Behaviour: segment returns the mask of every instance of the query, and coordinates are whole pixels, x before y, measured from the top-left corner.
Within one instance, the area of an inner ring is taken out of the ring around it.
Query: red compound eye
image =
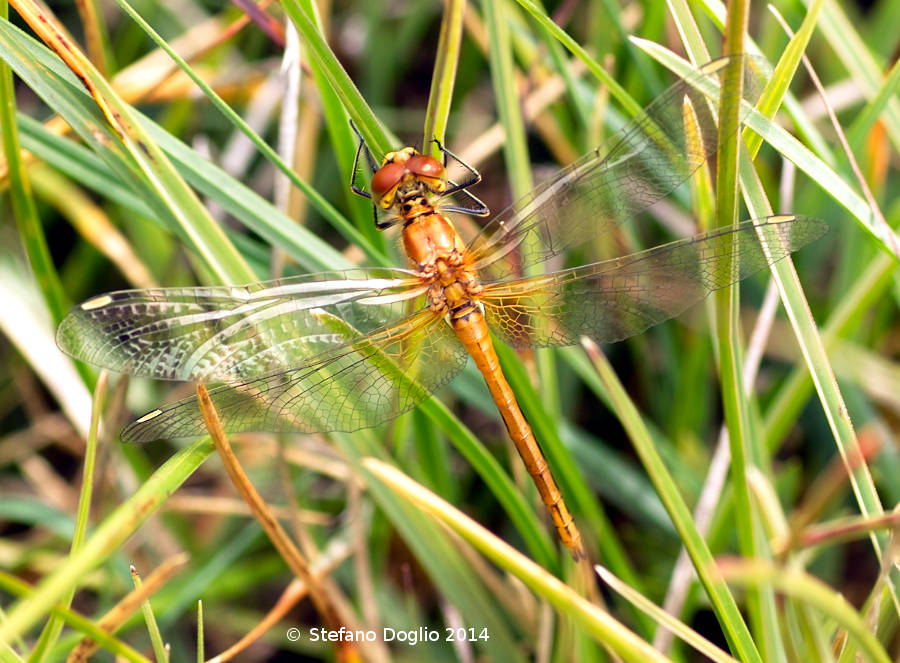
[[[396,163],[388,163],[381,167],[374,175],[371,182],[371,188],[374,195],[380,198],[398,184],[407,170],[406,164]]]
[[[441,178],[444,174],[444,167],[440,161],[430,156],[420,154],[412,157],[407,161],[406,166],[410,172],[414,174],[432,178]]]

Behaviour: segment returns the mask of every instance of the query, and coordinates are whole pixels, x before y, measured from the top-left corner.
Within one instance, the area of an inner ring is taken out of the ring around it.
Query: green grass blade
[[[608,361],[594,346],[591,356],[596,370],[613,404],[613,411],[622,423],[651,480],[668,512],[691,559],[698,576],[709,597],[720,624],[738,658],[743,661],[758,663],[762,661],[753,638],[732,595],[717,570],[714,559],[704,539],[696,529],[692,516],[673,479],[658,453],[636,407],[627,394]]]
[[[587,95],[583,94],[578,81],[572,73],[562,45],[548,29],[544,23],[538,21],[537,25],[543,42],[549,53],[556,71],[563,79],[568,97],[581,124],[585,128],[591,126],[592,116],[591,100]],[[616,26],[621,30],[621,24],[617,21]]]
[[[635,589],[632,585],[618,578],[604,568],[597,566],[596,570],[602,581],[610,586],[612,590],[621,595],[630,603],[653,618],[656,623],[672,632],[678,637],[715,663],[737,663],[736,660],[700,634],[677,619],[663,609],[657,606]]]
[[[32,595],[14,606],[5,621],[0,626],[0,642],[6,642],[21,635],[52,608],[68,591],[77,586],[87,572],[101,564],[111,555],[117,552],[122,544],[168,497],[179,486],[197,470],[212,452],[212,446],[208,438],[202,438],[177,453],[164,464],[123,504],[101,524],[86,541],[79,551],[42,580]]]
[[[894,64],[874,97],[856,117],[847,131],[848,142],[855,151],[861,148],[865,138],[871,130],[875,123],[885,110],[890,100],[895,98],[900,85],[900,59]]]
[[[694,66],[705,64],[710,58],[699,29],[693,19],[690,9],[683,0],[673,0],[679,29],[687,51]],[[813,123],[809,121],[796,100],[788,96],[785,102],[785,108],[796,125],[801,136],[814,147],[814,152],[830,163],[834,160],[830,158],[830,151],[824,138]],[[701,0],[701,4],[718,29],[722,30],[726,10],[724,5],[717,0]],[[748,52],[760,56],[764,52],[748,37]]]
[[[733,512],[739,550],[744,557],[767,555],[766,542],[757,528],[757,519],[751,503],[748,476],[749,469],[762,461],[750,418],[750,406],[744,390],[742,344],[739,321],[740,305],[740,285],[736,283],[714,293],[716,342],[721,385],[721,397],[730,450],[730,482],[734,503]],[[738,161],[743,142],[738,139],[740,128],[740,108],[743,98],[744,61],[736,58],[725,69],[718,109],[719,139],[716,179],[716,227],[736,227],[739,222]],[[756,591],[747,592],[745,601],[748,618],[758,638],[760,654],[766,660],[777,660],[772,651],[779,651],[778,632],[774,610],[774,600]],[[726,55],[744,53],[749,9],[749,2],[732,2],[726,16],[724,50]],[[731,640],[732,650],[742,658],[748,654],[740,648],[739,640]]]
[[[303,8],[298,0],[286,0],[283,4],[285,11],[297,29],[309,51],[309,55],[326,77],[333,90],[341,100],[347,112],[365,138],[368,145],[378,157],[392,148],[395,141],[385,131],[320,33],[311,15]]]
[[[116,1],[129,16],[191,79],[230,122],[252,141],[261,154],[273,164],[298,188],[302,191],[315,209],[350,242],[358,246],[377,264],[386,265],[387,261],[381,250],[373,247],[368,238],[361,233],[309,184],[300,178],[288,164],[211,88],[125,0]]]
[[[141,128],[131,108],[121,100],[110,84],[92,65],[77,46],[53,28],[37,8],[30,5],[20,5],[19,11],[34,30],[63,54],[69,67],[73,68],[87,87],[109,126],[113,129],[116,142],[125,148],[136,171],[145,186],[179,225],[192,246],[217,278],[226,283],[244,283],[256,280],[250,268],[178,173],[159,148]]]
[[[744,120],[744,124],[758,134],[770,145],[804,172],[829,196],[848,211],[866,232],[870,235],[884,248],[890,251],[898,240],[895,232],[881,224],[876,223],[868,203],[834,169],[818,157],[785,130],[760,113],[755,109],[751,109]],[[691,65],[667,49],[653,43],[635,40],[649,54],[675,73],[681,76],[687,75],[692,69]],[[900,262],[900,257],[894,256],[895,261]]]
[[[862,458],[854,429],[820,336],[811,315],[792,261],[788,258],[772,264],[772,272],[781,293],[783,303],[811,375],[827,420],[841,455],[848,467],[855,467],[850,479],[862,515],[881,515],[883,510],[866,463],[849,463],[847,455]],[[748,208],[752,215],[769,212],[770,207],[758,179],[754,175],[751,165],[746,157],[742,167],[742,183]],[[872,535],[877,552],[880,556],[880,547]]]
[[[152,663],[136,650],[99,627],[92,621],[69,609],[53,607],[52,612],[62,618],[66,624],[82,633],[112,653],[134,663]],[[5,590],[22,599],[21,603],[26,603],[31,600],[39,589],[33,589],[18,578],[4,571],[0,571],[0,584]]]
[[[867,660],[879,663],[890,663],[891,659],[853,606],[842,596],[814,577],[799,570],[779,569],[770,563],[759,560],[736,560],[723,565],[723,572],[728,582],[745,586],[753,586],[770,585],[795,600],[804,602],[826,614],[855,638],[865,653]]]
[[[821,337],[826,353],[832,352],[839,339],[849,335],[860,326],[867,312],[883,298],[885,293],[894,282],[896,263],[884,252],[878,254],[843,297],[822,327]],[[764,426],[767,447],[773,451],[795,423],[813,388],[814,384],[807,368],[802,366],[795,368],[773,399],[772,403],[765,415]]]
[[[194,150],[146,118],[147,131],[167,153],[188,181],[200,191],[214,199],[249,228],[266,239],[269,244],[280,247],[307,269],[312,271],[319,270],[346,269],[353,266],[339,251],[304,227],[300,226],[249,187],[229,176],[216,166],[200,156]]]
[[[632,116],[639,114],[643,109],[620,84],[573,39],[555,23],[540,7],[530,0],[515,0],[526,10],[552,35],[568,50],[582,61],[594,76],[609,89],[611,95],[618,100],[623,107],[627,115]]]
[[[791,40],[779,59],[771,77],[757,104],[758,110],[768,118],[773,118],[778,109],[781,105],[804,53],[812,36],[822,4],[822,0],[814,0],[812,7],[805,17],[802,25]],[[762,142],[760,137],[745,130],[744,134],[749,155],[753,161]]]
[[[753,462],[754,452],[752,448],[748,405],[744,397],[738,317],[740,305],[739,284],[735,283],[731,287],[721,289],[714,294],[716,305],[716,333],[723,406],[731,451],[731,481],[735,496],[735,521],[740,550],[746,557],[755,554],[755,539],[746,474],[747,466]],[[736,138],[740,128],[740,104],[743,97],[743,62],[735,59],[725,70],[719,107],[719,146],[716,185],[717,227],[738,227],[738,196],[737,175],[738,157],[741,144]],[[745,1],[730,4],[726,27],[726,47],[733,53],[740,53],[749,9]],[[751,600],[751,610],[758,611],[759,607]],[[760,618],[757,611],[751,618]]]
[[[215,201],[245,226],[265,239],[269,244],[280,247],[303,267],[311,272],[349,268],[353,266],[335,249],[304,227],[299,226],[257,193],[210,162],[145,116],[139,115],[148,132],[160,145],[187,181],[199,191]],[[72,141],[48,132],[41,123],[20,115],[19,119],[24,147],[85,186],[141,215],[155,219],[154,212],[124,179],[92,151]]]
[[[525,128],[520,108],[513,61],[511,39],[507,22],[509,9],[506,5],[506,0],[499,0],[485,5],[485,20],[488,36],[490,69],[500,124],[504,127],[506,136],[503,146],[504,157],[513,199],[518,199],[530,191],[532,187],[530,163],[525,137]]]
[[[675,21],[684,46],[694,67],[702,65],[711,60],[710,55],[699,29],[694,19],[686,0],[672,0],[672,18]]]
[[[149,634],[154,653],[157,663],[168,663],[169,658],[166,651],[166,648],[149,599],[146,599],[141,602],[141,608],[147,630]],[[136,568],[132,565],[130,569],[135,589],[139,590],[142,584],[140,576]]]
[[[94,471],[96,461],[100,420],[106,396],[108,374],[102,371],[93,393],[90,428],[87,436],[77,514],[72,539],[70,557],[78,552],[82,545],[87,532],[95,478]],[[55,613],[47,622],[29,658],[29,663],[40,663],[53,648],[57,641],[63,625],[63,619]],[[70,607],[76,588],[72,586],[60,603],[66,608]]]
[[[22,162],[16,120],[16,102],[11,70],[5,58],[0,63],[0,136],[9,174],[13,215],[33,272],[55,322],[59,322],[69,309],[69,303],[52,261],[30,188],[26,172]],[[0,23],[7,24],[7,5],[5,1],[0,4]]]
[[[197,663],[203,663],[206,658],[205,654],[204,635],[204,626],[203,607],[202,600],[197,600]]]
[[[331,83],[326,66],[336,73],[340,65],[334,63],[334,55],[325,54],[322,58],[310,60],[312,79],[318,92],[327,129],[340,168],[342,191],[353,214],[354,223],[368,239],[372,246],[377,248],[383,254],[387,253],[384,236],[374,225],[371,202],[353,193],[349,184],[356,174],[352,172],[354,159],[358,146],[358,137],[350,127],[344,98],[358,98],[357,102],[362,100],[352,81],[341,78],[341,85],[349,86],[343,93]],[[321,19],[318,15],[317,4],[311,0],[299,0],[301,7],[313,21],[317,43],[322,42],[326,32]],[[388,147],[397,146],[397,139],[387,131]],[[360,109],[377,123],[364,101]],[[329,49],[326,43],[323,48]],[[374,149],[371,142],[369,147]]]
[[[514,575],[563,614],[569,617],[586,632],[611,649],[625,661],[662,663],[669,660],[595,604],[591,603],[536,564],[491,535],[487,530],[469,519],[438,497],[390,466],[375,459],[367,459],[364,463],[366,469],[411,503],[442,521],[495,563]]]
[[[364,482],[366,488],[397,529],[444,597],[453,604],[468,623],[487,628],[490,635],[489,641],[477,643],[492,660],[524,661],[487,590],[478,580],[458,552],[458,542],[449,538],[433,519],[426,517],[415,502],[399,497],[387,486],[382,478],[371,471],[370,463],[374,460],[384,465],[384,455],[371,433],[365,432],[355,435],[334,435],[333,439]]]
[[[836,2],[827,2],[824,7],[817,26],[836,53],[839,61],[846,67],[855,82],[861,86],[867,98],[874,99],[882,85],[882,73],[865,40],[857,31],[852,22]],[[900,101],[895,97],[887,101],[887,106],[881,116],[895,149],[900,149]]]
[[[553,571],[558,571],[557,557],[554,546],[534,510],[529,508],[521,493],[512,482],[508,475],[484,446],[447,408],[443,403],[435,399],[429,399],[419,407],[441,431],[447,434],[454,445],[490,488],[493,495],[500,502],[516,529],[522,537],[529,552],[542,565]]]
[[[41,160],[80,184],[96,193],[101,194],[108,200],[125,207],[144,217],[153,217],[154,213],[141,196],[117,174],[94,152],[80,143],[53,133],[46,129],[44,124],[20,113],[17,117],[22,146]]]
[[[434,156],[440,155],[436,145],[431,143],[432,139],[445,140],[446,130],[452,100],[462,38],[463,20],[466,4],[464,0],[450,0],[446,6],[442,18],[426,112],[422,152],[429,152]]]

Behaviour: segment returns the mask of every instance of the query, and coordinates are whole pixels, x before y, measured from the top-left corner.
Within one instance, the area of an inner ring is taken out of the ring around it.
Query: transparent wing
[[[342,338],[353,337],[343,346],[323,352],[297,367],[272,373],[256,379],[214,387],[209,393],[227,432],[258,431],[296,432],[351,431],[377,425],[413,408],[435,390],[452,379],[465,365],[468,355],[448,324],[426,308],[399,323],[364,336],[358,335],[341,320],[327,313],[317,313],[323,326]],[[196,398],[188,398],[151,412],[130,425],[121,434],[126,442],[145,442],[158,439],[201,435],[207,433]]]
[[[57,343],[64,351],[78,359],[117,371],[156,379],[218,381],[249,379],[296,366],[310,357],[347,341],[324,327],[317,312],[323,311],[339,317],[363,335],[421,309],[422,282],[410,271],[385,269],[322,273],[238,287],[177,288],[119,291],[93,298],[76,307],[61,323],[57,333]]]
[[[538,186],[530,193],[496,216],[471,243],[472,266],[480,272],[482,282],[496,281],[510,277],[521,278],[526,267],[543,262],[612,229],[669,195],[717,151],[718,130],[713,105],[701,90],[721,78],[727,65],[739,57],[745,72],[744,97],[753,101],[761,88],[763,60],[750,56],[738,55],[709,62],[692,76],[682,79],[654,100],[604,145],[589,153]],[[745,104],[742,117],[749,109]]]
[[[679,314],[714,291],[745,278],[823,235],[829,227],[823,222],[805,217],[777,216],[757,225],[753,221],[744,222],[736,229],[713,231],[620,258],[587,265],[542,276],[486,286],[482,300],[486,317],[493,330],[510,345],[517,347],[572,345],[584,334],[599,342],[614,342],[630,337]]]

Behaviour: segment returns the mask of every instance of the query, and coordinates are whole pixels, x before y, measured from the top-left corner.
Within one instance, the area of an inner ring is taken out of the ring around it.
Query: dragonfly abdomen
[[[508,431],[552,518],[561,540],[577,561],[586,557],[580,534],[555,482],[529,425],[516,400],[515,396],[500,367],[498,358],[483,314],[475,302],[471,300],[469,312],[454,318],[451,314],[451,324],[455,333],[475,363],[485,380]]]

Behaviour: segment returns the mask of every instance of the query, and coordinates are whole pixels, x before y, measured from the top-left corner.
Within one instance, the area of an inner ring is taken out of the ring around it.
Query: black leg
[[[468,173],[468,177],[459,183],[453,183],[448,190],[444,192],[444,195],[449,195],[458,191],[464,190],[481,182],[482,178],[479,172],[448,149],[444,147],[438,139],[432,139],[444,156],[444,166],[447,167],[448,163],[448,158],[452,158],[464,168]]]
[[[461,205],[440,204],[440,209],[446,211],[457,212],[481,217],[485,217],[490,214],[490,210],[486,204],[466,189],[451,187],[450,191],[469,200],[473,203],[473,207],[468,207]],[[442,197],[447,195],[445,192]]]
[[[357,149],[352,168],[350,186],[351,190],[356,194],[368,199],[372,198],[371,194],[356,185],[356,181],[358,174],[360,152],[365,148],[364,142],[360,141]]]
[[[363,147],[368,165],[373,174],[379,169],[379,165],[368,148],[365,144],[365,139],[351,119],[350,121],[350,125],[359,140],[359,142]]]
[[[449,150],[443,146],[441,142],[435,138],[434,142],[442,153],[444,166],[447,167],[449,157],[453,159],[468,171],[468,177],[458,184],[450,180],[448,188],[442,194],[442,198],[455,194],[464,197],[473,203],[474,207],[468,207],[461,205],[441,205],[441,210],[457,212],[478,216],[488,216],[490,212],[489,208],[478,198],[467,189],[479,183],[482,179],[480,173]]]

